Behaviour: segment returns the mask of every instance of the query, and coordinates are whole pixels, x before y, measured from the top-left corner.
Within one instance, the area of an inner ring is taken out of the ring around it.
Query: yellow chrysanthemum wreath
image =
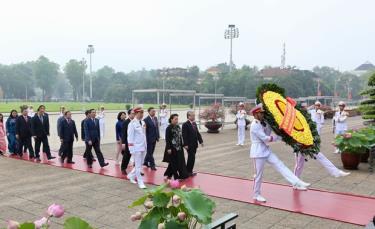
[[[263,100],[268,109],[272,114],[279,127],[285,114],[287,100],[284,97],[277,93],[272,91],[268,91],[263,94]],[[296,112],[296,119],[294,124],[294,128],[292,129],[291,136],[295,141],[306,146],[310,146],[313,145],[313,137],[309,126],[305,118],[298,109]]]
[[[265,111],[265,120],[271,127],[276,134],[282,137],[282,140],[293,148],[294,152],[301,153],[307,156],[314,158],[316,154],[320,151],[320,138],[317,132],[315,123],[311,119],[309,114],[305,111],[300,109],[299,105],[296,106],[296,119],[292,131],[290,135],[280,128],[280,124],[281,124],[285,113],[287,102],[284,89],[274,84],[264,84],[257,88],[256,94],[258,103],[263,103],[263,107]]]

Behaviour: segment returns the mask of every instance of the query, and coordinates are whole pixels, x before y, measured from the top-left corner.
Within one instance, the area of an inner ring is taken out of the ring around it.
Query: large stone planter
[[[222,127],[222,123],[220,122],[216,122],[210,121],[205,123],[205,127],[209,130],[206,131],[209,133],[219,133],[219,129]]]
[[[361,154],[355,154],[343,152],[341,154],[341,158],[343,165],[344,168],[350,170],[357,170],[361,159]]]

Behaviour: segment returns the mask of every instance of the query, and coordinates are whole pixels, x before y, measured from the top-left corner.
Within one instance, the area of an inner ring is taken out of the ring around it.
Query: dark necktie
[[[41,122],[43,125],[43,116],[39,116]]]
[[[191,123],[194,130],[194,131],[198,131],[197,130],[195,122],[193,122]]]
[[[27,116],[24,116],[24,118],[27,124],[28,120]]]

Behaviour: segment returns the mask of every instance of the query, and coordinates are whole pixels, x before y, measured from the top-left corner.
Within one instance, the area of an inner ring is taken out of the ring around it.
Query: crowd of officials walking
[[[195,122],[195,114],[192,110],[187,112],[187,121],[180,127],[177,113],[169,116],[165,104],[162,104],[159,114],[159,120],[153,107],[148,108],[148,116],[144,117],[144,110],[140,107],[118,112],[115,129],[116,133],[116,166],[120,166],[122,173],[127,176],[131,183],[136,183],[141,188],[145,188],[142,169],[146,167],[152,171],[157,171],[154,155],[155,148],[160,139],[165,139],[165,147],[163,161],[169,164],[164,174],[167,179],[186,179],[197,174],[193,171],[195,160],[195,156],[199,144],[203,145],[203,140]],[[44,145],[41,152],[46,154],[47,161],[56,158],[51,152],[48,141],[50,134],[50,123],[48,114],[44,105],[40,105],[35,113],[32,107],[22,106],[20,116],[15,109],[11,111],[9,117],[4,126],[4,117],[0,113],[0,154],[4,154],[8,150],[9,155],[17,155],[22,158],[28,152],[29,160],[41,161],[40,145]],[[105,160],[100,146],[105,130],[104,117],[106,117],[102,106],[98,115],[95,109],[86,110],[84,119],[80,122],[81,128],[80,139],[85,142],[85,151],[83,156],[87,163],[88,168],[92,168],[93,163],[97,161],[102,168],[110,165]],[[57,125],[57,130],[61,143],[58,154],[61,163],[74,164],[73,157],[73,142],[79,140],[76,124],[72,117],[72,113],[61,107]],[[128,174],[127,170],[129,165],[133,168]],[[184,149],[187,153],[187,160],[185,160]],[[91,152],[95,151],[96,159]],[[31,140],[34,139],[34,148]]]

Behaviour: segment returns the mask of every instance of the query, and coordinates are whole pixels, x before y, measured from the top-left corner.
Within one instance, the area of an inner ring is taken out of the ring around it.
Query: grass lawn
[[[58,112],[61,106],[65,106],[65,108],[71,111],[83,111],[87,109],[99,109],[99,107],[103,105],[106,110],[126,110],[126,103],[104,103],[94,102],[90,103],[72,102],[15,102],[11,102],[7,103],[3,102],[0,105],[0,113],[7,114],[13,109],[20,110],[20,106],[25,104],[28,105],[32,105],[35,112],[38,106],[42,104],[46,105],[46,112]],[[143,104],[143,107],[146,109],[151,106],[158,108],[157,104]],[[172,108],[188,108],[188,105],[172,105]]]

